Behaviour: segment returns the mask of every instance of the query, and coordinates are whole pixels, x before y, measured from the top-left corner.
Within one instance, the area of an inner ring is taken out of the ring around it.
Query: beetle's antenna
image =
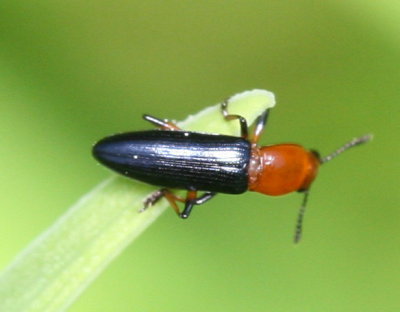
[[[343,152],[353,147],[367,142],[371,140],[372,140],[373,136],[372,134],[368,134],[363,136],[356,138],[345,144],[332,153],[320,159],[321,164],[325,163],[331,160]]]
[[[309,190],[305,190],[303,200],[299,210],[298,215],[295,231],[294,239],[294,243],[299,243],[300,239],[301,241],[302,233],[302,229],[303,221],[306,209],[307,202],[308,200]]]
[[[353,147],[367,142],[373,139],[373,134],[368,134],[363,136],[355,138],[349,142],[345,144],[330,154],[324,157],[320,157],[320,163],[323,164],[331,160],[340,154],[349,149]],[[309,190],[305,190],[304,193],[303,201],[299,210],[295,231],[294,239],[294,243],[298,243],[301,239],[302,235],[302,229],[303,221],[306,209],[307,202],[308,200]]]

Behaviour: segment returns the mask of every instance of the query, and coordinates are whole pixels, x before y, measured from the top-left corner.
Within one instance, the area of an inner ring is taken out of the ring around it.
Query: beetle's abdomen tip
[[[121,154],[119,150],[120,148],[119,144],[111,141],[107,138],[104,139],[99,141],[94,145],[92,149],[92,153],[93,157],[99,161],[101,163],[107,166],[112,168],[114,164],[118,163],[118,156]]]
[[[105,151],[104,149],[104,145],[100,142],[102,141],[99,141],[95,143],[92,148],[92,156],[97,160],[101,162],[102,158],[103,160],[103,155]]]
[[[94,144],[93,143],[92,149],[92,153],[93,157],[97,158],[103,153],[104,149],[105,145],[104,147],[103,140],[105,139],[98,141]]]
[[[121,174],[126,175],[131,175],[126,172],[130,172],[141,165],[139,157],[137,155],[139,152],[135,143],[136,141],[128,134],[123,134],[104,138],[95,144],[92,149],[92,153],[93,157],[97,160],[103,165]]]

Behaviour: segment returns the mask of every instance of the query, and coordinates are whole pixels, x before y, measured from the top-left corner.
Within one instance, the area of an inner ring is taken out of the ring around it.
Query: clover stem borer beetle
[[[298,144],[281,144],[259,147],[258,142],[268,119],[269,108],[257,118],[253,132],[250,136],[246,119],[239,115],[233,115],[228,113],[228,100],[221,103],[221,111],[226,121],[239,120],[241,132],[241,137],[184,131],[172,122],[144,114],[143,118],[158,127],[158,130],[141,131],[119,134],[101,139],[93,148],[93,154],[102,164],[123,175],[143,182],[161,187],[144,201],[142,211],[154,204],[164,196],[180,218],[188,218],[194,206],[202,204],[214,197],[217,193],[239,194],[249,190],[272,196],[287,194],[295,191],[304,193],[304,197],[299,213],[295,235],[295,242],[300,241],[303,218],[310,187],[318,172],[320,165],[330,160],[347,149],[370,140],[372,135],[367,135],[354,139],[326,157],[320,157],[316,151],[306,149]],[[170,189],[183,189],[188,191],[186,197],[181,197],[173,193]],[[184,202],[184,209],[180,211],[177,202]],[[200,196],[197,192],[203,192]]]

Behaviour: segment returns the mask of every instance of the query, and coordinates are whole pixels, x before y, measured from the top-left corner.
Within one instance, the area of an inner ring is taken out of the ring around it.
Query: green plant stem
[[[22,251],[10,265],[0,274],[0,311],[8,312],[13,311],[64,311],[120,252],[146,229],[169,205],[163,200],[143,213],[138,213],[144,198],[158,188],[118,176],[114,176],[96,187],[84,196],[51,226]],[[239,127],[236,121],[226,122],[221,115],[219,105],[206,108],[178,125],[187,130],[238,135]],[[275,105],[273,94],[262,90],[246,91],[229,99],[229,113],[243,115],[251,125],[261,112]]]

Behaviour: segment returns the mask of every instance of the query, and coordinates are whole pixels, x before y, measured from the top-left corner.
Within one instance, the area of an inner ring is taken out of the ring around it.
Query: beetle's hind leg
[[[148,121],[153,124],[159,127],[163,130],[172,130],[170,131],[178,130],[182,130],[176,124],[167,120],[163,120],[150,115],[144,114],[143,117],[144,120]]]
[[[248,127],[246,119],[240,115],[230,114],[229,114],[227,109],[229,100],[229,98],[221,103],[221,111],[226,121],[227,119],[228,121],[238,119],[240,124],[241,130],[241,137],[247,139],[248,137]]]
[[[181,202],[186,202],[186,200],[185,199],[181,197],[176,195],[169,190],[165,188],[162,188],[152,193],[145,199],[143,203],[143,207],[138,211],[143,213],[146,209],[155,204],[163,197],[165,197],[178,216],[180,216],[180,213],[179,208],[176,202],[178,201]]]
[[[163,189],[160,189],[150,194],[143,202],[143,206],[139,211],[140,213],[145,211],[146,209],[155,204],[164,196],[163,191]]]
[[[212,198],[216,195],[216,193],[210,192],[206,192],[198,198],[197,195],[197,191],[188,191],[185,199],[181,197],[176,195],[165,187],[156,191],[151,194],[144,200],[143,204],[143,208],[140,209],[139,212],[143,212],[149,207],[155,204],[163,197],[165,197],[178,216],[183,219],[185,219],[189,217],[194,205],[200,205],[206,202]],[[180,212],[177,204],[177,201],[185,203],[184,211]]]

